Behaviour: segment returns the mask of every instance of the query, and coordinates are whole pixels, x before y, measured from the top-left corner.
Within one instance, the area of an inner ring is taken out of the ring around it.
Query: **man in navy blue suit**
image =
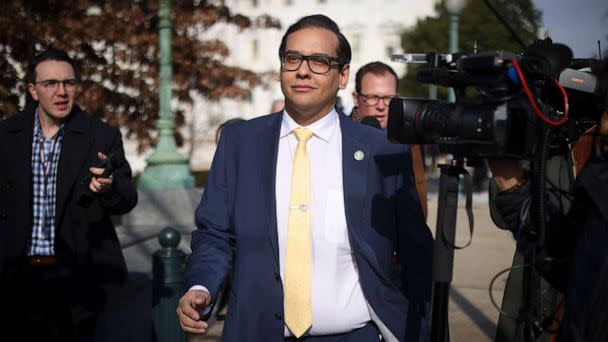
[[[344,341],[348,342],[424,340],[428,338],[433,242],[419,203],[413,177],[410,151],[406,146],[390,144],[381,131],[355,122],[336,110],[337,91],[346,87],[349,78],[350,46],[334,21],[322,15],[311,15],[303,18],[288,28],[279,47],[281,85],[285,98],[285,108],[279,112],[227,127],[223,131],[214,159],[207,185],[196,213],[197,230],[192,233],[191,255],[187,267],[187,293],[182,297],[176,310],[183,330],[195,334],[205,333],[208,327],[204,320],[211,311],[227,273],[233,266],[234,276],[223,334],[223,341]],[[391,255],[396,249],[404,267],[401,292],[392,282]]]

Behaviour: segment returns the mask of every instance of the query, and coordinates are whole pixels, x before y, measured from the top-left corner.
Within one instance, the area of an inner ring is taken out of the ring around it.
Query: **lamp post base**
[[[161,190],[168,189],[185,189],[194,188],[195,184],[194,179],[187,164],[161,164],[159,165],[148,165],[142,174],[138,181],[138,188],[143,189]]]

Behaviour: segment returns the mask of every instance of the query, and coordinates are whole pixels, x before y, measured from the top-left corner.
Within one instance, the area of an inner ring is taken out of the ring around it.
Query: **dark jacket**
[[[537,260],[536,265],[538,272],[556,288],[565,294],[565,302],[564,315],[560,325],[557,341],[605,341],[608,337],[607,319],[605,312],[608,301],[604,300],[606,287],[608,283],[608,249],[605,244],[608,239],[608,161],[591,159],[577,178],[572,191],[574,198],[571,210],[565,215],[549,201],[547,211],[549,219],[546,230],[546,246],[543,257],[549,257]],[[521,189],[520,194],[512,194],[511,199],[498,201],[497,205],[502,211],[509,212],[522,203],[521,195],[529,192],[529,185]],[[520,223],[512,219],[505,223],[517,235]]]
[[[75,107],[65,123],[61,151],[57,168],[55,254],[60,264],[65,265],[74,281],[73,300],[91,310],[97,310],[106,296],[105,285],[123,281],[126,276],[126,266],[111,217],[129,212],[137,204],[137,192],[131,180],[131,171],[127,161],[114,171],[112,191],[101,196],[96,196],[87,204],[79,203],[79,199],[89,188],[83,181],[89,173],[89,167],[100,163],[96,152],[124,154],[120,130]],[[31,105],[17,115],[0,122],[0,283],[2,287],[18,284],[26,255],[26,245],[32,233],[32,146],[35,106]],[[3,292],[0,296],[10,295]]]
[[[606,245],[608,238],[608,161],[592,160],[585,167],[574,184],[575,201],[571,213],[560,225],[555,226],[563,231],[554,231],[556,243],[565,252],[563,256],[567,262],[564,269],[553,270],[559,272],[555,278],[563,281],[555,285],[563,286],[566,297],[564,315],[557,341],[606,341],[608,337],[608,320],[605,313],[608,305],[605,294],[608,277],[608,249]],[[560,274],[566,274],[566,278],[560,278]]]
[[[503,296],[501,308],[502,312],[499,317],[495,338],[495,342],[506,342],[532,340],[540,342],[550,342],[552,337],[554,328],[552,320],[562,298],[562,293],[555,288],[532,267],[527,266],[529,261],[526,255],[530,245],[526,234],[520,235],[518,229],[521,217],[526,211],[522,211],[522,204],[528,203],[531,195],[528,181],[519,191],[509,192],[499,194],[495,182],[490,182],[489,196],[490,213],[495,224],[500,228],[513,230],[517,243],[517,247],[512,264],[513,270],[509,273]],[[572,199],[568,192],[572,187],[574,177],[572,170],[570,156],[558,155],[550,158],[547,165],[547,178],[548,200],[551,204],[552,210],[557,208],[560,212],[553,214],[564,215],[570,208]],[[540,331],[533,327],[537,323],[543,324],[549,328],[544,331]]]

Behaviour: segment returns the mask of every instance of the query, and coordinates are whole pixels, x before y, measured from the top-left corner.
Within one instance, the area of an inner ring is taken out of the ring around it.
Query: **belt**
[[[36,266],[53,265],[57,264],[57,258],[54,256],[28,256],[27,259],[27,264],[30,266]]]
[[[284,337],[284,342],[308,342],[329,341],[327,340],[336,341],[349,340],[358,341],[362,340],[369,341],[383,341],[383,340],[377,327],[371,320],[365,325],[355,330],[343,333],[332,334],[328,335],[305,335],[299,338],[293,337],[295,336]],[[375,336],[371,339],[369,337],[371,336]]]

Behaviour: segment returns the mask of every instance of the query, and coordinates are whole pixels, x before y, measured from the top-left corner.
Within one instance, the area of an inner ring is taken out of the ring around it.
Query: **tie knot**
[[[293,131],[299,143],[300,142],[306,143],[314,134],[309,130],[305,128],[297,128],[293,130]]]

